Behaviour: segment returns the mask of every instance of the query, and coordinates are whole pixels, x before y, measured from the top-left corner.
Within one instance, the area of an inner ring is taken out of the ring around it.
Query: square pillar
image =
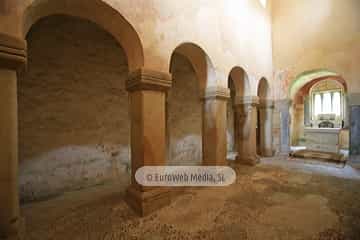
[[[291,119],[290,112],[291,100],[287,99],[282,99],[284,100],[279,100],[276,102],[276,106],[280,114],[280,150],[279,154],[282,155],[288,156],[290,152],[290,127]]]
[[[359,122],[360,116],[360,93],[352,93],[350,94],[349,95],[349,99],[350,121],[350,125],[349,129],[350,135],[350,142],[349,146],[350,154],[349,158],[350,162],[354,162],[359,163],[360,161],[360,120]]]
[[[258,109],[259,107],[259,121],[260,121],[258,125],[260,129],[260,150],[261,156],[268,157],[269,157],[273,156],[273,148],[272,141],[273,143],[272,129],[272,125],[273,115],[274,105],[272,100],[261,100]]]
[[[235,117],[237,126],[235,136],[238,140],[237,143],[237,147],[238,155],[235,162],[239,163],[251,165],[256,165],[260,160],[257,154],[256,130],[257,124],[257,107],[259,103],[259,98],[250,96],[248,97],[236,97],[234,105]]]
[[[227,113],[227,102],[230,97],[230,93],[229,89],[225,88],[217,87],[207,88],[203,97],[203,124],[202,128],[203,130],[202,134],[203,154],[203,165],[210,166],[223,166],[227,165],[226,157],[227,153],[227,140],[226,135],[227,125],[227,121],[226,117]]]
[[[0,239],[14,237],[18,236],[20,218],[19,207],[18,184],[18,119],[17,96],[17,71],[26,64],[26,42],[16,39],[6,35],[0,34]]]
[[[171,74],[159,72],[146,69],[140,69],[131,73],[127,82],[127,89],[129,92],[131,125],[131,185],[127,190],[126,201],[136,212],[142,216],[146,215],[170,203],[170,193],[168,189],[163,188],[145,187],[138,184],[135,179],[135,174],[138,169],[144,166],[166,166],[166,160],[166,91],[171,87]]]

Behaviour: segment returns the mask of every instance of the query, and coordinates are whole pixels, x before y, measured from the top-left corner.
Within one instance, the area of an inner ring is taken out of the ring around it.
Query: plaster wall
[[[19,155],[20,167],[19,171],[20,193],[22,201],[36,200],[69,191],[113,180],[119,181],[121,177],[125,176],[130,163],[129,144],[129,131],[130,123],[128,113],[128,95],[125,89],[125,82],[128,72],[127,60],[123,50],[110,35],[92,23],[74,18],[59,16],[46,18],[34,25],[27,38],[29,60],[27,72],[21,74],[18,83],[19,113]]]
[[[276,92],[275,97],[281,99],[287,97],[289,87],[297,75],[307,71],[319,69],[327,69],[341,75],[347,83],[350,93],[356,93],[360,92],[360,83],[359,79],[360,73],[360,13],[360,1],[356,0],[319,0],[315,1],[309,0],[290,0],[286,1],[278,0],[272,0],[272,18],[273,54]]]

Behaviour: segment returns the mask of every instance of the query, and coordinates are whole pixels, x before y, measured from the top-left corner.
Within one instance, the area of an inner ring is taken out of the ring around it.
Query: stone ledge
[[[220,87],[210,87],[206,89],[202,97],[200,98],[205,99],[226,99],[226,100],[230,98],[230,91],[228,88]]]
[[[129,74],[129,77],[126,83],[126,87],[128,91],[147,90],[165,91],[169,89],[171,86],[172,79],[171,74],[167,73],[150,70],[148,69],[141,68]]]
[[[265,99],[260,99],[259,101],[259,105],[258,107],[263,109],[266,108],[274,108],[274,102],[273,100]]]
[[[235,106],[244,105],[248,105],[255,106],[259,105],[259,98],[256,96],[243,96],[245,97],[240,96],[236,96],[235,99],[234,104]]]
[[[27,57],[27,52],[26,41],[10,36],[3,34],[0,33],[0,67],[3,68],[7,68],[17,70],[26,65]]]

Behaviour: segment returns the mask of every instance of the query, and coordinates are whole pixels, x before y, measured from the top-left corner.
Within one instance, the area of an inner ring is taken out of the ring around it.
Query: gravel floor
[[[235,167],[237,174],[237,182],[229,187],[217,188],[189,189],[174,199],[171,205],[158,211],[152,215],[142,218],[137,217],[127,206],[123,200],[123,194],[126,184],[111,184],[69,193],[59,197],[45,201],[32,203],[22,206],[22,213],[26,220],[26,230],[24,234],[24,239],[38,240],[53,239],[101,239],[105,240],[116,239],[147,239],[151,240],[170,239],[279,239],[289,240],[294,239],[360,239],[360,180],[356,177],[347,177],[347,171],[343,166],[327,164],[326,167],[338,172],[335,176],[329,171],[315,171],[318,167],[316,162],[296,162],[296,168],[291,161],[286,162],[274,159],[264,159],[262,164],[255,167],[251,167],[239,165]],[[353,174],[357,175],[357,170],[353,169]],[[343,175],[338,173],[345,169]]]

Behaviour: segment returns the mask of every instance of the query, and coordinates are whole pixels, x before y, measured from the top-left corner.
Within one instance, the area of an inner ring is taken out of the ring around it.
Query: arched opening
[[[203,156],[203,104],[202,97],[210,82],[216,80],[215,73],[210,60],[204,51],[198,46],[192,43],[184,43],[177,47],[172,54],[170,63],[170,71],[173,77],[172,86],[167,95],[167,126],[168,158],[168,163],[172,165],[201,165]]]
[[[227,112],[227,158],[231,160],[235,160],[238,154],[238,145],[242,143],[239,142],[239,128],[243,128],[245,126],[239,126],[238,123],[239,123],[236,109],[238,105],[237,99],[241,99],[249,95],[250,91],[249,79],[244,69],[240,67],[234,67],[231,71],[229,75],[228,82],[228,86],[230,90],[230,100],[228,101]]]
[[[336,74],[326,75],[314,75],[316,78],[310,78],[304,73],[300,78],[306,79],[296,91],[291,91],[292,101],[292,105],[290,110],[291,118],[290,135],[291,145],[294,152],[293,155],[303,157],[303,156],[312,157],[314,152],[317,154],[322,153],[317,157],[331,160],[346,161],[348,156],[349,146],[348,114],[346,93],[347,89],[346,83],[342,77]]]
[[[258,113],[256,137],[257,139],[257,151],[258,155],[263,157],[272,155],[272,104],[270,101],[270,91],[269,84],[266,78],[261,78],[259,82],[257,91],[259,99],[259,106],[257,109]]]
[[[77,17],[88,20],[96,24],[113,36],[113,37],[122,47],[127,57],[128,65],[130,72],[142,67],[144,64],[144,55],[141,41],[135,29],[121,14],[117,9],[115,9],[102,0],[79,0],[65,1],[49,0],[45,1],[41,0],[34,0],[25,10],[22,17],[23,21],[23,36],[25,37],[32,26],[39,20],[45,17],[53,15],[65,15]]]
[[[130,124],[128,114],[128,99],[125,84],[129,71],[128,59],[124,50],[112,36],[92,22],[80,18],[63,15],[54,15],[43,18],[35,23],[27,35],[28,49],[28,70],[19,79],[18,95],[19,103],[19,132],[20,168],[19,172],[20,186],[20,197],[23,202],[47,198],[68,191],[110,182],[128,184],[129,180],[128,168],[130,167],[129,138]]]

